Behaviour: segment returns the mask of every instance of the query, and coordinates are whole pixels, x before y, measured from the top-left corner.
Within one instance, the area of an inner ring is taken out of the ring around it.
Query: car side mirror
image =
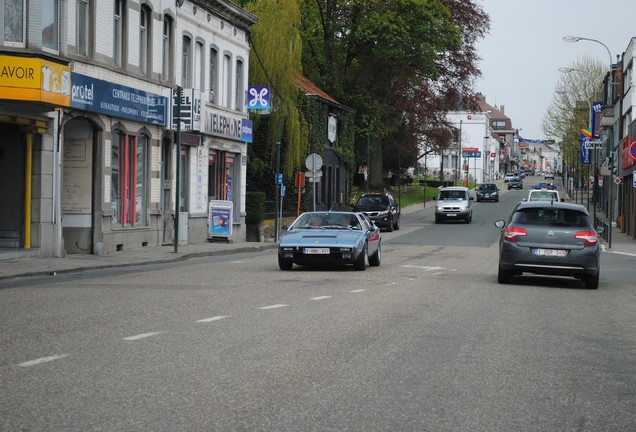
[[[564,202],[564,198],[561,198],[560,201],[563,202]]]
[[[471,196],[470,195],[469,200],[474,200],[474,198],[475,197]]]
[[[355,204],[351,204],[350,202],[349,206],[351,206],[349,207],[353,209],[355,206]]]
[[[504,220],[498,220],[494,222],[494,225],[498,228],[502,229],[504,228],[506,223],[505,222]]]
[[[605,231],[605,227],[601,226],[597,226],[596,228],[596,232],[599,234],[601,234]]]

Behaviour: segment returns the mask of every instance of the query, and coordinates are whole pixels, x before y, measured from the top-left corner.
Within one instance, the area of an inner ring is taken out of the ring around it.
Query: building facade
[[[257,18],[228,1],[200,2],[136,0],[15,0],[4,2],[2,57],[3,72],[0,78],[0,133],[10,138],[0,143],[0,169],[4,180],[0,190],[0,197],[11,204],[0,211],[0,247],[34,249],[43,256],[63,256],[67,254],[108,254],[125,249],[170,243],[174,240],[176,208],[183,217],[183,237],[190,242],[207,241],[208,202],[211,197],[234,202],[233,222],[236,236],[243,236],[245,147],[243,127],[248,125],[244,93],[247,86],[248,30]],[[174,105],[182,106],[178,119],[184,133],[175,135]],[[181,99],[176,100],[174,88],[184,87]]]

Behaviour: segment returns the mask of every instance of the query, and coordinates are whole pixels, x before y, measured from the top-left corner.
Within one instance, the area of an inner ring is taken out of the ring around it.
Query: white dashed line
[[[154,336],[161,334],[161,332],[152,332],[148,333],[144,333],[128,337],[125,337],[124,340],[132,341],[141,339]]]
[[[217,316],[203,319],[195,321],[197,323],[206,323],[214,321],[222,320],[230,317],[228,316],[220,315],[222,316]]]
[[[348,292],[355,293],[359,293],[367,291],[366,289],[355,289],[357,290],[352,290]]]
[[[332,298],[332,296],[318,296],[320,297],[316,297],[309,299],[312,300],[322,300]]]
[[[63,355],[58,355],[46,357],[41,358],[21,363],[18,364],[18,366],[23,367],[27,367],[36,365],[60,359],[68,356],[68,354],[61,354]]]
[[[636,256],[636,254],[623,252],[616,251],[610,250],[605,250],[605,252],[610,253],[622,255],[631,256],[633,257]]]
[[[287,304],[273,304],[275,305],[271,305],[258,308],[262,310],[281,308],[290,306]]]
[[[432,266],[423,266],[407,265],[403,265],[400,267],[407,268],[414,268],[423,269],[426,271],[444,270],[448,270],[447,268],[436,266],[430,267]]]

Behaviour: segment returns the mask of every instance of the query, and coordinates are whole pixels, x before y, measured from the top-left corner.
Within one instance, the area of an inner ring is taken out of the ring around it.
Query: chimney
[[[503,114],[505,115],[505,107],[506,106],[502,105],[499,107],[499,111]]]

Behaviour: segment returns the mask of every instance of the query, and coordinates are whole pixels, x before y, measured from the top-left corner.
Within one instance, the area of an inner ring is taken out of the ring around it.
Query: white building
[[[208,239],[208,199],[227,200],[233,202],[232,224],[236,238],[244,237],[245,178],[247,134],[243,134],[247,116],[245,99],[249,53],[248,32],[256,17],[227,0],[208,2],[176,0],[115,0],[35,1],[14,2],[4,10],[0,44],[1,65],[16,72],[0,76],[0,134],[5,138],[0,144],[1,199],[9,205],[0,206],[0,247],[35,250],[41,255],[63,256],[68,253],[108,254],[124,249],[165,244],[174,241],[175,200],[179,196],[179,213],[186,217],[182,227],[187,242],[202,242]],[[178,159],[172,118],[173,88],[183,86],[181,150]],[[180,192],[176,193],[176,160],[180,160]]]

